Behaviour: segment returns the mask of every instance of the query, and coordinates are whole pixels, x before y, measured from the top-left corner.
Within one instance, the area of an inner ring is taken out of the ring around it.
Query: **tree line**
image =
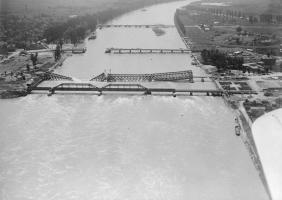
[[[205,49],[201,51],[201,55],[203,60],[203,64],[208,64],[216,66],[219,70],[233,69],[236,70],[244,70],[243,68],[244,58],[241,56],[231,56],[223,52],[221,52],[217,49],[213,49],[209,50]]]
[[[88,14],[84,16],[79,16],[75,18],[69,19],[65,22],[55,23],[51,24],[44,32],[43,36],[46,38],[48,43],[52,43],[57,42],[61,40],[68,40],[75,44],[86,37],[87,31],[94,31],[99,20],[99,23],[105,23],[110,20],[132,10],[159,2],[159,1],[148,0],[146,1],[138,1],[130,2],[126,4],[119,5],[115,8],[110,8],[106,10],[101,11],[94,14]],[[163,2],[168,2],[172,0],[166,0]]]

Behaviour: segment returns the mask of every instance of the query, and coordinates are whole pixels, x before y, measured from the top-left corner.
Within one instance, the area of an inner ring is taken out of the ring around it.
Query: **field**
[[[206,48],[215,47],[252,49],[257,52],[263,54],[270,53],[274,55],[279,55],[279,46],[282,40],[282,24],[266,23],[263,18],[259,18],[261,14],[268,13],[273,6],[269,1],[246,1],[248,2],[234,0],[228,3],[222,0],[222,4],[215,3],[219,1],[209,1],[203,0],[201,1],[195,2],[178,11],[179,17],[185,28],[185,34],[192,42],[196,51]],[[262,20],[260,21],[254,21],[256,20]]]

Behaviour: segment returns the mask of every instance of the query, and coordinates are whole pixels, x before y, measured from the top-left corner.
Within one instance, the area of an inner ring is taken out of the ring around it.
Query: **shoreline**
[[[236,104],[240,104],[239,105],[234,107],[231,102],[231,98],[225,95],[222,96],[222,97],[224,101],[228,108],[230,108],[232,112],[233,112],[236,119],[238,119],[238,123],[241,128],[241,136],[240,136],[248,152],[256,170],[266,190],[267,195],[271,198],[271,195],[270,190],[268,185],[260,158],[253,138],[253,134],[251,128],[252,123],[247,114],[243,106],[242,105],[243,101],[241,100],[237,100]],[[180,36],[185,45],[188,46],[187,42],[184,37],[186,37],[184,33],[182,31],[179,24],[178,24],[177,20],[174,20],[175,24],[175,25]],[[193,54],[193,51],[191,51],[191,54],[196,62],[198,67],[205,71],[201,66],[202,66],[202,64],[197,56]],[[217,88],[221,88],[216,81],[212,79],[212,80],[215,84]],[[175,13],[175,17],[176,19],[177,12]],[[205,74],[209,75],[207,72]]]
[[[271,200],[271,195],[270,191],[266,178],[264,171],[259,154],[258,153],[256,145],[254,140],[252,131],[251,126],[251,121],[248,116],[242,104],[242,102],[240,102],[240,105],[238,109],[236,110],[235,111],[239,120],[240,125],[242,128],[241,127],[242,136],[241,138],[247,149],[254,165],[259,174],[259,176],[265,188],[267,193]]]
[[[54,58],[43,57],[47,60],[45,62],[34,68],[29,72],[28,73],[24,67],[23,67],[19,69],[18,68],[16,72],[11,70],[10,74],[3,77],[1,75],[0,90],[0,99],[9,99],[21,97],[29,95],[27,90],[28,86],[27,85],[32,83],[36,81],[38,78],[38,74],[42,73],[51,72],[52,72],[57,68],[62,65],[69,55],[68,53],[63,53],[61,58],[57,61],[55,63]],[[19,74],[20,74],[24,75],[25,79],[21,78]],[[6,79],[12,79],[7,81]],[[14,74],[13,76],[11,75]]]

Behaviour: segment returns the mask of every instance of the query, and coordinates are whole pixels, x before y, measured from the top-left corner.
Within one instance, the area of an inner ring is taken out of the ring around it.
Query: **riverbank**
[[[240,128],[239,130],[242,140],[246,147],[248,151],[254,165],[265,188],[268,195],[271,199],[270,191],[267,183],[265,175],[259,155],[255,144],[251,128],[252,124],[251,120],[248,120],[249,118],[243,106],[243,100],[248,97],[243,98],[241,97],[236,98],[236,95],[232,97],[225,95],[223,95],[223,99],[226,104],[232,111],[236,117],[238,125]],[[180,36],[187,47],[191,48],[191,45],[194,43],[199,44],[199,42],[203,42],[202,40],[196,41],[192,39],[196,39],[187,37],[186,30],[185,26],[182,22],[179,17],[179,10],[175,14],[175,24],[180,35]],[[201,67],[204,65],[200,62],[202,59],[201,54],[196,52],[198,50],[194,50],[192,46],[192,55],[197,66]],[[212,80],[218,88],[222,89],[222,87],[216,80],[212,79]],[[191,29],[199,29],[196,27],[188,27]],[[194,23],[192,26],[196,26]],[[209,48],[208,46],[205,47]]]
[[[9,59],[7,62],[1,63],[0,74],[0,99],[16,98],[27,95],[27,84],[31,84],[34,80],[38,78],[38,75],[47,72],[51,72],[55,69],[63,64],[63,63],[71,54],[67,53],[63,53],[60,59],[56,61],[54,60],[53,53],[38,53],[38,63],[33,67],[30,59],[30,55],[18,55]]]
[[[241,137],[248,151],[256,169],[258,172],[261,180],[263,184],[266,189],[267,193],[271,200],[271,196],[268,184],[266,178],[261,161],[260,157],[258,153],[257,148],[255,144],[251,127],[252,127],[252,123],[247,114],[243,106],[242,101],[241,103],[238,110],[236,110],[236,113],[238,117],[241,127],[241,132],[242,136]]]

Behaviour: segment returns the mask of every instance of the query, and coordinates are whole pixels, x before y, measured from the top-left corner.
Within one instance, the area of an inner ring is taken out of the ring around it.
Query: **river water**
[[[268,198],[242,140],[234,135],[234,117],[232,112],[227,108],[222,99],[210,97],[185,97],[153,96],[105,95],[101,96],[68,94],[49,97],[44,94],[35,94],[22,98],[0,101],[0,200],[87,200],[156,199],[185,200],[189,199],[206,200],[264,200]],[[72,76],[78,81],[84,81],[107,70],[119,73],[144,73],[174,71],[192,69],[196,75],[204,74],[200,69],[190,65],[191,59],[189,55],[108,55],[103,53],[107,47],[172,48],[185,48],[175,28],[168,28],[164,36],[155,36],[151,29],[117,28],[106,28],[98,31],[97,40],[87,42],[87,53],[83,55],[75,55],[67,59],[63,66],[57,69],[56,73]],[[188,1],[158,5],[129,13],[110,22],[114,24],[173,24],[173,15],[176,9],[188,3]],[[187,88],[191,83],[183,83]]]

